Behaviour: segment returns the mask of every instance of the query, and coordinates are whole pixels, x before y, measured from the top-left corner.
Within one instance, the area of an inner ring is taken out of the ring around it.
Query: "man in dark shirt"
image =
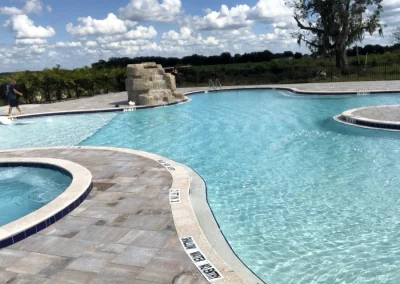
[[[16,107],[20,114],[23,114],[19,107],[17,95],[18,95],[22,96],[23,94],[19,92],[19,91],[15,89],[16,80],[14,79],[13,78],[7,86],[7,94],[9,102],[9,111],[8,116],[10,117],[12,112],[12,108],[15,107]]]
[[[176,86],[179,87],[180,85],[180,80],[181,82],[180,77],[180,75],[178,71],[179,70],[174,68],[172,72],[172,75],[174,75],[176,80]]]

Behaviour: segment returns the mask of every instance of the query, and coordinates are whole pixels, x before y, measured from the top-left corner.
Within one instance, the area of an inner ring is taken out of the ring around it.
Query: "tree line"
[[[92,64],[92,68],[108,68],[125,67],[129,64],[137,64],[145,62],[155,62],[162,65],[164,67],[175,67],[183,65],[203,66],[206,65],[217,65],[232,64],[249,63],[270,62],[276,60],[280,60],[291,59],[295,60],[302,59],[314,59],[323,55],[317,52],[310,55],[298,52],[286,51],[282,53],[273,53],[268,50],[263,50],[265,51],[231,55],[229,52],[224,52],[219,55],[206,56],[195,54],[181,58],[171,57],[148,56],[144,57],[135,57],[131,58],[127,57],[113,57],[106,61],[102,60]],[[347,49],[346,54],[350,57],[360,55],[371,55],[375,54],[377,55],[400,50],[400,44],[396,44],[391,46],[371,45],[357,46]]]
[[[125,91],[126,65],[147,62],[155,62],[165,67],[176,67],[189,64],[193,67],[181,69],[183,80],[187,84],[207,83],[209,79],[215,77],[217,72],[220,78],[230,78],[229,80],[237,80],[243,76],[247,78],[260,76],[268,71],[272,77],[282,76],[282,69],[287,71],[294,66],[324,66],[324,59],[315,59],[319,53],[308,55],[286,51],[282,53],[275,53],[265,50],[265,51],[231,55],[228,51],[219,55],[205,56],[195,54],[181,58],[167,57],[136,57],[132,58],[124,57],[120,58],[114,57],[106,61],[100,60],[89,67],[80,68],[72,70],[65,69],[58,65],[53,68],[48,68],[41,71],[28,71],[13,73],[4,73],[0,75],[0,103],[6,104],[7,100],[6,93],[6,86],[11,78],[17,79],[18,88],[24,94],[23,103],[42,103],[76,98],[111,92]],[[369,45],[352,47],[347,50],[348,56],[360,56],[361,60],[354,59],[350,62],[352,66],[364,63],[363,56],[368,54],[370,59],[367,63],[375,66],[386,60],[392,63],[399,60],[400,43],[391,46]],[[274,83],[277,79],[271,79]],[[226,68],[220,66],[228,66]]]
[[[113,68],[99,67],[93,68],[87,67],[72,70],[64,69],[59,64],[52,68],[48,68],[41,71],[28,71],[13,73],[8,73],[0,75],[0,97],[2,104],[6,104],[7,100],[6,93],[6,86],[12,78],[17,80],[17,89],[23,93],[23,103],[42,103],[65,100],[87,96],[92,96],[103,93],[108,93],[111,91],[119,92],[125,90],[125,84],[126,68]]]

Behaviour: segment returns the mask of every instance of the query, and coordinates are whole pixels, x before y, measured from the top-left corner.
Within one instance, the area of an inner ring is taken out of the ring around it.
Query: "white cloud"
[[[93,47],[97,46],[97,42],[95,41],[89,41],[84,44],[89,47]]]
[[[67,48],[80,47],[82,46],[82,43],[80,42],[58,42],[54,45],[57,47],[63,48]]]
[[[135,30],[130,30],[130,31],[123,34],[117,35],[112,35],[100,37],[97,40],[101,43],[105,44],[106,43],[116,42],[124,40],[130,40],[145,39],[150,40],[148,39],[153,39],[157,36],[157,32],[154,28],[153,26],[146,27],[142,26],[138,26]]]
[[[132,29],[137,23],[137,22],[129,20],[125,20],[124,22],[126,27],[129,29]]]
[[[16,38],[20,39],[23,38],[46,38],[54,36],[56,33],[53,28],[49,26],[45,27],[41,26],[35,26],[33,21],[25,15],[13,15],[10,20],[6,21],[5,26],[10,28],[14,32],[16,33]]]
[[[46,8],[47,12],[51,13],[52,11],[52,7],[49,5],[47,5]]]
[[[271,32],[259,34],[255,34],[249,26],[241,29],[224,31],[220,30],[212,32],[215,38],[219,39],[220,44],[225,48],[221,51],[228,51],[232,53],[241,53],[268,50],[275,53],[287,50],[298,51],[304,52],[308,50],[304,47],[299,47],[295,39],[292,38],[290,30],[278,28]],[[202,51],[201,46],[196,47],[200,54],[205,54]]]
[[[5,7],[0,7],[0,14],[11,15],[33,14],[39,14],[42,10],[42,2],[39,0],[26,0],[25,5],[22,9],[20,9],[15,7],[11,7],[3,6]]]
[[[288,23],[284,22],[277,22],[279,23],[275,23],[274,22],[273,27],[276,28],[284,29],[288,27]]]
[[[127,6],[119,9],[122,18],[134,21],[143,21],[170,22],[174,21],[176,16],[181,13],[181,0],[162,0],[161,4],[158,0],[131,0]]]
[[[7,15],[14,15],[23,14],[23,11],[22,10],[15,7],[0,7],[0,14]]]
[[[135,30],[131,30],[125,34],[124,33],[124,38],[129,39],[152,39],[156,37],[157,36],[157,32],[154,28],[153,26],[146,27],[142,26],[138,26]]]
[[[253,21],[247,19],[247,15],[250,10],[250,7],[246,5],[238,5],[229,9],[226,5],[222,5],[219,12],[213,11],[208,11],[207,15],[202,18],[198,16],[191,17],[187,19],[187,24],[188,24],[198,30],[214,30],[235,29],[252,25]]]
[[[126,41],[115,42],[101,45],[100,53],[101,53],[105,56],[109,56],[113,54],[117,53],[121,56],[138,56],[151,55],[153,56],[157,54],[163,54],[163,50],[161,46],[154,42],[151,42],[147,40],[124,40]]]
[[[33,46],[30,46],[30,52],[33,54],[41,54],[45,52],[46,50],[46,48],[42,46],[35,45],[31,45]]]
[[[180,46],[193,46],[197,45],[206,47],[207,46],[216,46],[221,45],[220,41],[215,38],[211,36],[204,39],[201,34],[192,33],[194,32],[190,28],[186,27],[182,27],[179,33],[173,30],[163,33],[161,43],[162,45],[167,46],[173,47]]]
[[[252,7],[248,15],[248,20],[255,20],[261,22],[271,23],[291,21],[293,16],[293,9],[286,5],[283,0],[259,0],[256,5]]]
[[[49,51],[48,56],[51,57],[57,58],[59,55],[59,53],[55,51]]]
[[[45,39],[37,38],[26,38],[24,39],[16,39],[15,43],[18,45],[43,45],[48,43],[49,42]]]
[[[24,12],[25,14],[29,14],[33,13],[34,14],[39,14],[42,10],[42,4],[40,0],[28,0],[24,8]]]
[[[399,15],[400,11],[400,0],[382,0],[384,1],[380,4],[384,7],[384,11],[381,16],[382,22],[387,25],[388,28],[383,30],[390,30],[394,27],[400,26],[400,19]]]
[[[72,36],[77,37],[82,37],[92,35],[111,35],[124,33],[128,31],[126,23],[113,14],[111,12],[105,19],[101,20],[94,19],[90,16],[85,18],[78,18],[79,25],[74,27],[72,23],[67,24],[66,29]],[[132,24],[129,21],[128,24]]]

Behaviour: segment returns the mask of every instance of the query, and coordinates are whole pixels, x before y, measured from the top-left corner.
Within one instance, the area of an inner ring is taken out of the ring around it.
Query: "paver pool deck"
[[[324,83],[291,84],[247,86],[229,86],[221,88],[223,89],[254,88],[287,88],[299,92],[322,93],[348,92],[352,93],[363,92],[384,92],[391,91],[400,93],[400,80],[395,81],[377,81],[355,82]],[[126,91],[120,93],[116,93],[101,95],[97,95],[93,97],[79,99],[60,102],[56,102],[51,104],[37,104],[21,105],[21,109],[27,114],[70,111],[108,109],[113,108],[115,109],[128,107]],[[177,91],[183,93],[204,91],[210,89],[207,87],[194,87],[192,88],[179,88]],[[6,115],[8,112],[8,106],[2,106],[0,109],[0,115]],[[13,113],[17,117],[17,112],[14,108]],[[114,107],[119,104],[118,108]]]
[[[400,122],[400,106],[395,105],[397,106],[383,106],[371,107],[361,108],[356,110],[351,113],[355,117],[362,117],[368,119],[377,121],[396,122]]]
[[[92,172],[94,188],[85,201],[67,216],[44,230],[0,251],[0,283],[55,283],[59,284],[70,283],[88,283],[92,284],[113,283],[149,284],[154,283],[178,283],[182,284],[207,283],[182,248],[174,225],[168,193],[172,183],[172,177],[167,169],[155,161],[144,157],[111,150],[67,148],[63,149],[28,149],[0,152],[0,158],[15,157],[45,157],[69,160],[84,166]]]
[[[136,155],[109,150],[65,148],[63,149],[43,149],[39,150],[23,149],[4,152],[0,152],[0,158],[15,157],[42,157],[63,159],[75,162],[89,169],[93,176],[94,187],[87,199],[70,214],[46,229],[16,244],[4,249],[0,249],[0,283],[101,283],[130,283],[134,284],[161,283],[189,284],[194,283],[207,283],[182,248],[174,223],[168,194],[172,184],[171,174],[162,165],[150,159]],[[379,82],[323,83],[304,84],[224,87],[223,89],[262,88],[285,88],[300,92],[317,93],[400,92],[400,80]],[[127,107],[127,94],[123,92],[42,105],[21,105],[26,115],[30,114],[84,110],[94,110],[114,108],[117,103],[120,108]],[[400,107],[389,117],[386,111],[373,113],[379,118],[400,119]],[[205,91],[209,88],[182,88],[177,90],[184,93]],[[8,110],[8,106],[0,107],[0,114],[5,115]]]

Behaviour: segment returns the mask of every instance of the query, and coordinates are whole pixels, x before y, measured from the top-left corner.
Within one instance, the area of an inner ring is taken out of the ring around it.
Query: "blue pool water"
[[[400,103],[399,95],[353,96],[340,97],[332,96],[293,96],[277,91],[253,90],[249,91],[233,91],[192,96],[193,101],[183,105],[119,114],[111,118],[109,114],[101,115],[103,121],[110,122],[105,125],[92,121],[92,130],[78,137],[78,133],[63,136],[62,144],[74,146],[79,139],[82,145],[123,147],[143,150],[159,154],[190,166],[207,181],[209,203],[229,243],[244,263],[266,282],[273,283],[400,283],[400,143],[400,133],[362,129],[340,124],[334,121],[332,117],[348,109],[364,106]],[[46,132],[39,119],[36,124],[28,126],[24,129],[26,137],[33,137],[36,131]],[[11,134],[7,145],[15,147],[21,146],[21,142]],[[91,115],[86,115],[79,123],[79,128],[84,128]],[[53,118],[54,125],[71,118]]]
[[[35,211],[52,201],[68,188],[71,183],[72,179],[68,176],[58,171],[43,168],[27,167],[0,167],[0,226],[10,223]]]
[[[28,147],[56,146],[73,145],[77,145],[84,139],[89,137],[116,116],[116,113],[108,113],[104,114],[100,113],[101,114],[61,116],[56,116],[35,118],[24,120],[27,124],[23,125],[0,125],[0,147],[4,149]]]

